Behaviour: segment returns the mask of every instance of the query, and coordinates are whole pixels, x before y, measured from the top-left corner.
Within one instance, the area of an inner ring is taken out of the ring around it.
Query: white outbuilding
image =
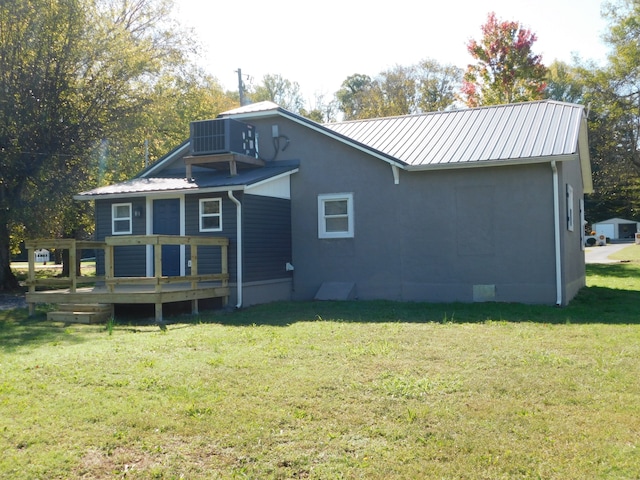
[[[640,232],[640,223],[632,220],[617,218],[613,218],[592,224],[592,228],[596,233],[596,239],[603,235],[607,238],[616,240],[621,239],[627,239],[632,240],[637,232]]]

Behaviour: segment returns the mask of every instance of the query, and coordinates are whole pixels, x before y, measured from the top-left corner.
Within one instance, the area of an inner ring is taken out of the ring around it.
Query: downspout
[[[551,161],[551,166],[553,173],[553,183],[554,205],[554,226],[555,248],[556,289],[556,306],[562,305],[562,301],[563,293],[562,289],[561,252],[560,225],[560,213],[559,190],[559,179],[557,165],[555,160]]]
[[[236,268],[237,298],[236,308],[241,308],[243,300],[242,293],[242,281],[243,283],[242,273],[242,203],[232,194],[234,193],[229,189],[228,194],[229,199],[236,205],[236,214],[237,236],[237,249],[236,256],[237,264]]]

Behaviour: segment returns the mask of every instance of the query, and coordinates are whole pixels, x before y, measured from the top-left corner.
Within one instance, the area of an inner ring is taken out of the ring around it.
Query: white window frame
[[[112,205],[112,235],[123,235],[132,234],[132,230],[133,216],[132,203],[117,203]],[[119,207],[128,207],[128,216],[124,217],[117,217],[116,214]],[[128,229],[124,230],[116,229],[116,222],[123,222],[128,220]]]
[[[338,238],[354,238],[354,210],[353,193],[339,193],[337,194],[324,194],[318,195],[318,237],[323,239]],[[347,230],[335,232],[333,231],[327,231],[326,226],[327,219],[336,216],[327,216],[325,213],[325,204],[334,201],[343,201],[347,200],[347,213],[341,216],[347,218]]]
[[[199,232],[217,232],[222,231],[222,207],[223,207],[221,198],[203,198],[199,200]],[[207,202],[214,202],[218,203],[218,213],[214,214],[204,214],[204,204]],[[217,228],[205,228],[203,224],[203,219],[217,217],[219,220]]]

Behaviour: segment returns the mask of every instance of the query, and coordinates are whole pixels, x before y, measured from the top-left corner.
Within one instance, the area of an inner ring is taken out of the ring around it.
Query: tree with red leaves
[[[480,41],[471,39],[467,45],[468,50],[477,63],[468,65],[463,82],[461,99],[470,107],[536,100],[544,98],[547,69],[542,63],[542,56],[533,54],[532,45],[537,39],[536,35],[516,21],[504,21],[497,19],[495,13],[491,12],[488,16],[487,21],[481,28],[483,36]]]

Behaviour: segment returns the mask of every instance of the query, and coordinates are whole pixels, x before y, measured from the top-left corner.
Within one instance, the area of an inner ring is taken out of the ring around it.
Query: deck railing
[[[199,282],[221,281],[222,286],[227,286],[229,277],[228,270],[228,239],[219,237],[199,237],[160,235],[134,235],[118,237],[106,237],[105,242],[105,283],[111,292],[116,285],[128,284],[133,285],[154,285],[158,292],[163,284],[191,282],[194,289]],[[154,245],[154,277],[116,277],[114,273],[115,269],[115,262],[114,247],[119,246],[139,246],[142,245]],[[190,254],[191,274],[186,276],[162,276],[162,250],[163,245],[181,245],[190,246],[191,256]],[[198,247],[217,246],[221,247],[221,272],[213,274],[198,274]]]
[[[103,282],[109,292],[113,293],[116,287],[120,285],[145,286],[153,285],[155,292],[161,292],[163,285],[179,283],[190,283],[192,289],[196,289],[200,282],[220,282],[221,287],[228,287],[228,251],[229,239],[221,237],[215,237],[156,235],[127,235],[129,236],[106,237],[104,242],[94,241],[82,241],[71,239],[38,239],[24,242],[28,252],[29,268],[27,283],[30,293],[35,293],[37,287],[47,287],[68,288],[70,293],[75,293],[78,286],[92,283]],[[142,246],[153,245],[153,254],[154,276],[115,277],[115,246]],[[36,278],[35,259],[35,251],[41,249],[53,249],[68,250],[69,266],[69,276],[53,278]],[[180,276],[162,276],[162,250],[164,245],[181,245],[190,246],[190,258],[191,270],[190,275]],[[85,249],[104,250],[104,262],[105,272],[104,276],[82,276],[77,267],[79,252]],[[220,246],[220,273],[206,274],[198,274],[198,247]],[[30,314],[33,314],[34,305],[29,303]],[[197,312],[197,302],[193,309]]]
[[[75,292],[78,285],[93,283],[104,280],[105,276],[82,276],[81,271],[78,271],[78,263],[79,253],[83,250],[97,250],[106,248],[106,242],[90,241],[81,241],[73,239],[38,239],[25,241],[25,246],[28,253],[28,272],[27,283],[30,292],[34,292],[38,286],[47,287],[68,287],[71,292]],[[51,250],[64,250],[68,251],[69,272],[68,276],[52,278],[36,278],[35,259],[35,252],[42,249]]]

